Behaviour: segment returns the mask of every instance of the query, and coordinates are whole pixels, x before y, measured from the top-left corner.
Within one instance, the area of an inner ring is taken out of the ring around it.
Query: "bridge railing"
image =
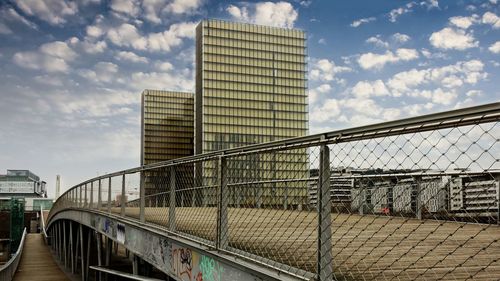
[[[223,150],[139,167],[102,176],[86,181],[70,189],[58,199],[48,217],[67,208],[80,208],[112,213],[149,223],[206,246],[304,279],[332,280],[455,279],[490,279],[500,275],[500,230],[498,224],[500,212],[500,143],[500,103],[486,105],[273,142]],[[238,137],[245,139],[250,137],[220,135],[221,140]]]
[[[27,232],[25,227],[24,229],[21,241],[17,250],[10,258],[6,263],[0,266],[0,281],[9,281],[13,279],[14,275],[15,274],[20,262],[24,246],[26,236]]]

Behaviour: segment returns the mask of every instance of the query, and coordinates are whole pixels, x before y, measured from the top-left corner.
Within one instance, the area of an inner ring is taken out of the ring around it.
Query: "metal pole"
[[[79,228],[80,236],[80,244],[81,250],[80,248],[81,258],[81,273],[82,281],[85,281],[85,262],[84,255],[85,257],[84,250],[83,226],[84,225],[80,224],[80,230]]]
[[[111,177],[107,178],[109,179],[108,184],[108,194],[107,211],[109,213],[111,213],[111,197],[112,199],[111,192],[111,188],[112,184],[111,181]]]
[[[218,177],[219,181],[218,188],[218,205],[217,238],[217,245],[216,243],[218,249],[223,249],[227,248],[228,244],[228,206],[229,194],[227,186],[227,179],[226,160],[223,156],[219,156],[218,161]]]
[[[421,177],[414,177],[415,183],[415,215],[417,219],[421,220],[422,218],[422,206],[421,193]]]
[[[101,184],[101,179],[99,179],[98,182],[98,194],[97,194],[98,196],[97,209],[100,210],[102,206],[101,188],[102,187]]]
[[[78,202],[78,207],[83,207],[83,202],[82,198],[83,200],[82,193],[82,186],[80,186],[82,185],[78,186],[79,193]]]
[[[94,206],[93,205],[93,182],[95,181],[92,181],[90,185],[90,198],[89,202],[90,200],[89,205],[90,205],[89,207],[91,210]]]
[[[73,234],[73,224],[74,223],[70,222],[70,246],[69,244],[70,250],[70,255],[71,261],[70,259],[71,265],[71,273],[73,274],[75,273],[74,260],[75,260],[74,255],[74,251]]]
[[[87,208],[88,206],[87,190],[87,184],[85,184],[84,193],[85,191],[84,202],[84,208]]]
[[[102,236],[100,233],[96,232],[97,244],[98,263],[99,268],[100,267],[103,265],[102,262]],[[99,274],[99,280],[102,280],[102,275],[100,271]]]
[[[121,212],[120,212],[122,217],[125,216],[125,212],[126,198],[125,199],[126,193],[126,185],[125,187],[126,180],[126,176],[127,175],[123,174],[122,179],[122,184],[121,199],[121,203],[120,201],[121,207]]]
[[[63,254],[64,261],[64,265],[67,269],[68,266],[67,261],[68,263],[67,251],[68,253],[67,244],[66,225],[65,221],[64,220],[63,223],[63,238],[64,242],[63,244],[63,248],[64,256]]]
[[[133,256],[132,265],[133,271],[133,275],[138,275],[138,258],[134,253]]]
[[[317,269],[319,281],[333,281],[332,254],[331,209],[330,186],[330,163],[329,159],[330,153],[328,145],[322,145],[320,148],[320,167],[319,172],[318,193],[318,244],[317,255],[318,253],[317,262]]]
[[[145,186],[144,171],[141,171],[140,184],[140,201],[139,199],[140,207],[139,205],[140,211],[140,220],[141,222],[145,222]]]
[[[87,246],[86,257],[85,274],[85,280],[89,280],[89,268],[91,243],[91,238],[92,238],[91,234],[91,230],[89,229],[87,229]]]
[[[169,218],[168,227],[170,231],[175,231],[176,229],[176,218],[175,214],[176,206],[176,178],[175,166],[171,166],[170,169],[170,187]]]
[[[358,182],[360,191],[359,192],[359,215],[364,215],[364,208],[366,197],[365,187],[363,181],[361,177]],[[318,187],[318,191],[319,193],[319,189]]]

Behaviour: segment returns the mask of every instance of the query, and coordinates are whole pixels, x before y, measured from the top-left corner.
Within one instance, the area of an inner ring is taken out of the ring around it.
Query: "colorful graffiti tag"
[[[224,270],[223,266],[217,261],[210,257],[209,257],[202,255],[201,257],[201,261],[199,265],[200,271],[205,281],[221,281]]]
[[[223,279],[224,268],[222,264],[210,257],[198,253],[188,248],[177,246],[176,244],[172,244],[171,253],[171,268],[175,277],[176,277],[183,281],[222,281]]]

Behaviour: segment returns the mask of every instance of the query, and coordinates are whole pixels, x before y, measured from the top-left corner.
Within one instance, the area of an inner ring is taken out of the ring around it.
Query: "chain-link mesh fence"
[[[331,280],[496,280],[500,274],[500,230],[499,226],[500,178],[500,105],[494,104],[486,106],[357,128],[191,157],[138,168],[90,180],[71,189],[59,198],[51,211],[51,215],[64,208],[89,208],[137,219],[222,252],[304,279]]]

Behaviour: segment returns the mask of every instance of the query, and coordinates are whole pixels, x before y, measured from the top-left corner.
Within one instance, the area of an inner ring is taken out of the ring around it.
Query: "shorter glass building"
[[[194,137],[194,93],[157,90],[144,90],[142,94],[141,111],[141,127],[142,131],[141,138],[141,165],[146,165],[182,157],[193,155],[194,149],[193,141]],[[166,171],[154,170],[156,171],[143,174],[144,178],[146,194],[153,194],[159,192],[166,191],[161,189],[168,181],[168,174]],[[192,168],[187,167],[184,171],[179,171],[178,175],[179,181],[186,181],[192,177]]]

